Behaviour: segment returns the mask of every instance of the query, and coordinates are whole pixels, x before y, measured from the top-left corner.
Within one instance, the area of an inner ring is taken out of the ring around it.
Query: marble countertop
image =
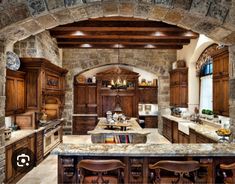
[[[7,146],[15,142],[28,136],[32,134],[42,130],[46,128],[44,127],[40,127],[40,128],[33,130],[19,130],[11,132],[11,137],[10,139],[5,141],[5,146]]]
[[[198,124],[189,120],[184,120],[186,119],[176,117],[169,115],[165,115],[161,116],[164,117],[173,121],[178,122],[190,122],[189,128],[190,128],[197,132],[198,133],[203,135],[213,140],[218,141],[221,137],[216,134],[216,130],[218,130],[218,126],[217,125],[215,126],[211,126],[211,122],[210,124],[202,123],[204,124]]]
[[[136,133],[139,134],[148,134],[151,133],[147,130],[142,129],[136,120],[136,118],[132,118],[126,122],[131,126],[128,126],[126,131],[118,130],[111,130],[105,129],[107,126],[106,118],[99,118],[99,121],[97,125],[94,130],[90,131],[88,131],[88,134],[94,135],[95,134],[121,134],[119,133],[126,134]]]
[[[51,152],[51,154],[60,155],[86,156],[139,156],[144,157],[142,156],[150,157],[183,156],[210,156],[208,157],[217,156],[235,156],[235,143],[219,143],[217,144],[159,144],[61,144]]]

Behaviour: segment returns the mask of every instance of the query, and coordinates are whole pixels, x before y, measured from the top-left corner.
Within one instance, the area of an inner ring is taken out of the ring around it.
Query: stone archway
[[[176,50],[159,50],[127,49],[120,49],[119,51],[116,49],[91,49],[87,50],[81,49],[63,49],[63,67],[70,71],[67,73],[66,82],[67,86],[66,93],[66,103],[63,116],[68,120],[65,130],[68,134],[72,132],[72,125],[73,103],[73,82],[74,76],[83,71],[102,66],[106,65],[115,64],[121,64],[134,66],[153,73],[158,77],[159,84],[158,89],[158,102],[159,112],[169,107],[169,71],[171,67],[172,62],[176,61]],[[159,120],[159,127],[160,133],[162,130],[162,125]]]
[[[235,1],[219,1],[222,3],[214,3],[214,1],[208,0],[203,1],[199,0],[194,0],[190,1],[184,0],[167,0],[163,1],[141,0],[109,0],[105,1],[99,0],[29,0],[10,0],[12,1],[2,0],[0,3],[0,62],[1,73],[0,74],[0,96],[1,100],[0,105],[0,156],[4,154],[4,138],[3,134],[4,118],[5,95],[4,91],[5,87],[5,64],[4,55],[5,51],[12,43],[51,28],[60,25],[90,18],[106,16],[124,16],[155,20],[177,25],[181,27],[190,29],[196,32],[204,34],[216,41],[226,44],[235,44]],[[230,55],[230,115],[235,125],[235,97],[232,93],[235,87],[235,45],[229,47]],[[4,164],[0,169],[0,183],[4,178]],[[235,126],[233,131],[235,133]],[[167,78],[163,80],[169,80]]]

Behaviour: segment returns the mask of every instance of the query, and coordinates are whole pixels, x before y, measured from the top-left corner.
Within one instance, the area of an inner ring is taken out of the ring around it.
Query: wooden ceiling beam
[[[72,48],[89,49],[94,49],[98,48],[109,49],[181,49],[184,47],[181,45],[163,45],[152,47],[147,47],[140,45],[123,45],[125,46],[121,48],[113,47],[113,45],[103,45],[101,44],[91,45],[91,47],[85,47],[81,45],[77,44],[73,44],[69,45],[65,44],[58,44],[58,47],[61,48]]]
[[[93,44],[91,45],[95,44],[110,45],[114,45],[118,43],[118,44],[125,45],[145,45],[149,44],[154,45],[185,45],[189,43],[172,42],[174,43],[161,42],[157,43],[153,42],[149,41],[151,42],[102,42],[104,41],[98,42],[91,42],[93,41],[87,42],[77,42],[73,41],[69,42],[65,41],[66,42],[56,42],[59,44],[69,45],[74,44]]]
[[[174,25],[167,24],[162,22],[152,21],[130,21],[103,21],[89,20],[85,20],[83,21],[76,22],[69,24],[62,25],[54,28],[51,30],[63,30],[73,28],[73,29],[77,28],[76,29],[84,27],[125,27],[123,28],[128,27],[148,27],[167,28],[178,28],[182,30],[186,30],[185,29],[178,27]]]
[[[88,31],[92,32],[97,31],[111,31],[109,32],[116,31],[145,31],[143,32],[149,31],[156,32],[158,31],[163,32],[167,31],[168,32],[185,32],[185,30],[178,27],[131,27],[127,26],[125,27],[57,27],[52,29],[52,32],[59,32],[57,33],[68,31],[74,32],[79,31]],[[191,30],[190,32],[192,32]]]
[[[69,38],[73,39],[77,38],[78,39],[82,38],[99,39],[132,39],[130,38],[135,39],[167,39],[194,39],[198,37],[199,36],[188,36],[177,34],[179,35],[174,35],[158,36],[140,35],[89,35],[79,36],[75,36],[69,35],[71,36],[65,35],[57,35],[56,38]]]
[[[190,43],[190,39],[158,39],[157,38],[153,39],[134,39],[130,38],[124,39],[102,39],[84,38],[57,38],[57,41],[58,43],[63,42],[114,42],[118,43],[125,42],[142,42],[149,43],[151,42],[152,44],[157,43],[177,43],[188,44]]]

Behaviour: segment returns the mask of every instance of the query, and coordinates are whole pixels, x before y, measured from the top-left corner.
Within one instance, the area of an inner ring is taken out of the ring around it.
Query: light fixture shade
[[[116,103],[116,105],[114,111],[115,112],[122,112],[122,109],[119,103]]]

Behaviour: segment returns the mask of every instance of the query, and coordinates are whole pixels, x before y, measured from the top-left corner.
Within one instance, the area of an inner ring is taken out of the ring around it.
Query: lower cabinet
[[[158,128],[158,116],[139,116],[140,119],[144,120],[145,124],[145,128]]]
[[[27,173],[25,172],[20,172],[20,170],[17,171],[13,166],[12,159],[13,154],[18,152],[20,150],[26,148],[30,150],[32,153],[34,157],[35,153],[35,135],[33,134],[30,135],[24,138],[5,147],[6,164],[5,167],[5,183],[14,183],[24,176]],[[35,165],[32,165],[32,169],[33,167]]]
[[[87,133],[87,131],[93,130],[97,124],[97,116],[74,116],[73,119],[73,135],[86,135]]]
[[[190,142],[189,137],[190,136],[180,131],[178,131],[178,143],[189,143]]]
[[[173,129],[172,125],[172,121],[168,119],[163,117],[163,136],[167,138],[170,142],[173,142],[173,136],[171,135],[173,135],[172,131]]]
[[[189,143],[217,143],[217,141],[211,139],[199,133],[198,133],[192,129],[189,129]]]
[[[42,131],[36,132],[35,141],[35,160],[37,166],[41,161],[43,161],[44,156],[43,155],[43,129]]]
[[[172,129],[173,139],[173,143],[179,143],[179,136],[178,133],[179,135],[178,131],[179,133],[178,128],[178,123],[174,121],[172,121]]]

